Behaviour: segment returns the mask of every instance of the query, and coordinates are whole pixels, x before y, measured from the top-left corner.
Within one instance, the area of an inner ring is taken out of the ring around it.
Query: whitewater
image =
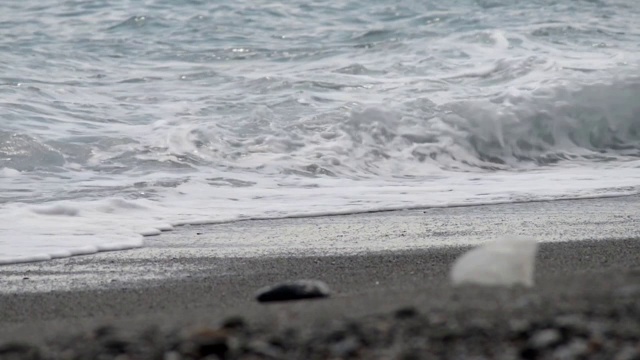
[[[640,192],[640,3],[634,0],[594,1],[503,1],[499,0],[411,1],[220,1],[134,0],[112,3],[105,1],[25,1],[4,3],[0,23],[0,264],[41,260],[144,246],[155,235],[179,225],[387,210],[628,195]]]

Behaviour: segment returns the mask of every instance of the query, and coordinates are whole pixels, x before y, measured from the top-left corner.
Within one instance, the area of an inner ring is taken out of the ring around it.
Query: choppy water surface
[[[132,0],[127,2],[27,0],[2,4],[0,23],[0,263],[41,259],[142,245],[142,234],[153,234],[177,224],[429,206],[520,201],[636,193],[640,182],[640,3],[633,1],[382,1],[224,1]]]

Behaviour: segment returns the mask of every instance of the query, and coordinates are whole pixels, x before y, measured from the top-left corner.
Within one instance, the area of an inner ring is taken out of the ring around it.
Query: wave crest
[[[621,80],[580,85],[571,83],[525,92],[512,90],[490,98],[460,101],[437,105],[426,99],[414,100],[392,111],[369,108],[354,112],[348,117],[327,129],[304,149],[320,153],[315,158],[340,159],[339,164],[334,160],[319,164],[334,173],[352,172],[367,174],[402,176],[420,176],[434,169],[423,164],[428,163],[442,169],[453,170],[483,169],[488,170],[529,168],[533,166],[543,166],[560,162],[629,160],[640,158],[640,104],[636,103],[640,95],[640,79],[632,78]]]

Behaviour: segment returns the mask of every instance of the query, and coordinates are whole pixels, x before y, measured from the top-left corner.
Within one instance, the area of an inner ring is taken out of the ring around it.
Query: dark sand
[[[205,251],[191,251],[174,256],[163,249],[164,258],[152,260],[144,256],[150,249],[123,253],[124,259],[110,253],[48,262],[0,267],[6,291],[0,293],[0,345],[0,359],[98,359],[116,359],[271,358],[307,359],[316,358],[408,359],[457,358],[568,358],[640,359],[640,248],[637,197],[435,210],[440,219],[466,218],[471,223],[511,222],[511,227],[526,227],[508,216],[527,214],[536,228],[552,227],[578,241],[542,243],[536,260],[535,287],[507,289],[468,286],[454,289],[447,278],[452,262],[470,247],[461,246],[324,256],[287,255],[255,257],[216,257]],[[325,281],[333,291],[332,298],[263,305],[253,299],[254,292],[263,286],[290,279],[317,279]],[[269,221],[269,228],[287,227],[287,222],[325,224],[342,219],[355,224],[382,220],[424,218],[433,222],[435,214],[421,211],[362,215],[347,217]],[[165,262],[167,276],[138,282],[113,269],[153,270],[158,261]],[[625,238],[603,239],[594,218],[603,218],[602,227],[617,227]],[[574,219],[559,225],[556,218],[568,209],[581,210],[588,218],[574,214]],[[222,226],[252,232],[251,228],[265,225],[248,222]],[[84,272],[104,280],[82,282]],[[215,226],[181,230],[201,233]],[[40,282],[20,289],[20,282]]]

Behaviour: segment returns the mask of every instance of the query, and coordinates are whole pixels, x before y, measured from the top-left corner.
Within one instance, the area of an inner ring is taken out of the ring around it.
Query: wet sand
[[[6,345],[0,356],[25,358],[38,352],[41,358],[92,358],[127,354],[132,358],[199,358],[210,355],[227,358],[493,358],[634,358],[640,355],[640,215],[638,197],[501,205],[314,218],[243,222],[231,224],[183,228],[147,241],[149,246],[138,250],[0,267],[0,342]],[[536,262],[535,287],[507,289],[473,287],[452,288],[448,276],[452,262],[474,244],[506,234],[525,234],[542,241]],[[266,305],[255,302],[253,293],[263,286],[290,279],[320,279],[334,291],[330,299],[298,301]],[[278,247],[278,233],[282,242],[295,244],[295,239],[307,239],[300,246]],[[261,238],[272,239],[272,244],[263,248],[254,244]],[[231,251],[222,241],[247,245]]]

